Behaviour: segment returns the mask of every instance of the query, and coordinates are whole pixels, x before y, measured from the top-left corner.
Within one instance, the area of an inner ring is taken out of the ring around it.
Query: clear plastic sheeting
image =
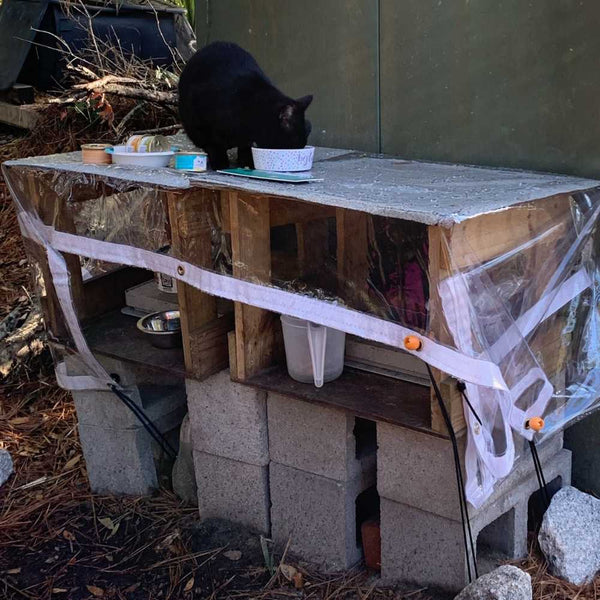
[[[369,211],[364,189],[360,188],[361,212],[352,200],[327,203],[328,196],[321,190],[309,201],[310,187],[295,191],[273,184],[265,239],[254,229],[243,230],[243,209],[259,224],[256,184],[229,180],[213,174],[194,179],[168,169],[145,171],[83,166],[68,157],[52,157],[44,169],[32,159],[2,167],[14,198],[26,246],[36,270],[42,300],[54,293],[61,314],[46,314],[54,348],[59,383],[68,389],[102,388],[115,383],[90,350],[80,323],[92,315],[81,311],[76,283],[96,281],[124,265],[165,273],[211,295],[308,320],[402,350],[405,335],[418,335],[423,345],[411,353],[443,372],[465,382],[472,409],[463,405],[468,434],[466,462],[468,500],[477,507],[492,493],[495,483],[510,473],[523,441],[551,435],[600,405],[599,267],[600,235],[600,193],[587,181],[550,176],[547,189],[541,175],[530,175],[530,185],[556,193],[545,201],[523,198],[529,219],[526,227],[502,230],[469,230],[471,220],[436,217],[413,219],[425,210],[421,205],[400,219],[401,209]],[[323,174],[340,172],[342,161],[360,161],[356,154],[329,151],[316,166]],[[270,269],[259,268],[236,253],[244,244],[270,252]],[[399,161],[382,166],[386,194],[390,194],[393,169],[416,174],[416,164]],[[436,183],[425,186],[427,198],[442,184],[436,179],[451,166],[433,166],[428,176]],[[499,181],[518,189],[512,176],[494,174],[494,203],[500,196]],[[471,169],[479,194],[485,196],[484,170]],[[527,426],[532,417],[544,417],[545,427],[537,434]],[[239,201],[227,193],[249,191],[252,202]],[[458,177],[468,177],[466,167],[444,182],[451,189]],[[440,202],[458,202],[447,193]],[[502,205],[492,203],[491,211],[498,214]],[[307,211],[318,210],[314,217],[306,218]],[[416,198],[417,181],[409,192]],[[509,215],[513,201],[503,206]],[[374,172],[373,186],[381,175]]]

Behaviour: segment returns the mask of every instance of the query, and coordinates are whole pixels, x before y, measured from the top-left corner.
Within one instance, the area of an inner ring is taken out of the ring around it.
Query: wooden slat
[[[214,204],[219,202],[218,192],[195,188],[184,193],[168,192],[167,197],[171,235],[172,251],[174,256],[197,266],[212,268],[212,253],[211,244]],[[203,327],[217,319],[217,307],[216,298],[198,290],[182,282],[178,282],[178,301],[180,306],[184,356],[186,369],[190,375],[200,380],[214,373],[214,367],[210,362],[206,363],[199,358],[205,355],[200,350],[201,344],[195,337],[203,338]],[[226,349],[226,332],[222,332],[223,342]]]
[[[387,422],[440,437],[448,437],[442,433],[432,430],[430,426],[429,389],[423,386],[349,368],[346,368],[340,378],[326,384],[321,388],[317,388],[310,384],[299,383],[290,378],[285,367],[280,366],[265,370],[242,382],[254,387],[294,397],[304,401],[333,407],[346,410],[358,416],[372,420]]]
[[[290,224],[305,223],[312,221],[325,219],[336,216],[336,208],[334,207],[315,204],[274,197],[271,197],[269,201],[270,217],[270,224],[272,227]]]
[[[368,257],[368,214],[339,208],[336,212],[337,243],[338,279],[338,294],[353,308],[360,310],[366,309],[366,302],[368,291],[368,274],[369,270]]]
[[[327,273],[324,270],[325,262],[329,253],[328,244],[328,224],[326,220],[317,220],[315,221],[295,223],[298,251],[298,260],[300,273],[304,277],[320,273],[327,277]]]
[[[447,232],[436,226],[429,226],[428,231],[429,243],[428,247],[429,265],[428,269],[430,281],[430,294],[428,306],[429,313],[428,317],[430,334],[438,341],[443,343],[452,344],[448,331],[438,291],[438,283],[449,274],[449,259],[447,253],[447,245],[445,239]],[[449,414],[453,429],[457,434],[467,427],[464,419],[462,398],[456,388],[456,381],[437,369],[432,369],[433,375],[439,386],[445,406]],[[440,433],[447,434],[448,430],[437,398],[431,386],[430,396],[431,410],[431,428]]]
[[[268,198],[226,191],[230,212],[233,268],[233,275],[239,278],[256,282],[270,282],[271,278],[270,228],[269,221],[269,203]],[[237,377],[243,380],[271,365],[281,353],[281,329],[278,315],[252,306],[235,303],[235,326]]]

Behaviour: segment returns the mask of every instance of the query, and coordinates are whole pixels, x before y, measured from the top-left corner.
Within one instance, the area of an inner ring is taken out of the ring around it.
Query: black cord
[[[439,388],[428,363],[425,363],[441,412],[449,433],[452,444],[461,516],[466,559],[469,582],[473,582],[473,573],[471,567],[471,560],[473,563],[473,570],[476,578],[478,578],[478,572],[475,549],[468,512],[467,502],[461,468],[459,451],[455,433],[451,420],[444,403]]]
[[[465,383],[461,381],[457,381],[457,388],[466,403],[471,411],[473,415],[480,425],[480,426],[484,426],[479,416],[470,402],[466,394],[466,387]]]
[[[143,410],[114,384],[109,385],[109,387],[114,394],[130,409],[146,430],[168,456],[173,460],[176,458],[177,454],[168,441],[156,427]]]
[[[531,451],[537,478],[542,498],[545,505],[546,511],[550,504],[550,500],[546,481],[536,445],[534,440],[529,440],[529,446]]]

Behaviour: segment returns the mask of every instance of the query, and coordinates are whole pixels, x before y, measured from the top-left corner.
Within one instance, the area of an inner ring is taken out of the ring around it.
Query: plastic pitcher
[[[304,383],[313,383],[318,388],[322,387],[324,382],[329,382],[339,377],[343,371],[345,347],[345,333],[340,331],[286,315],[281,316],[288,373],[294,380]]]

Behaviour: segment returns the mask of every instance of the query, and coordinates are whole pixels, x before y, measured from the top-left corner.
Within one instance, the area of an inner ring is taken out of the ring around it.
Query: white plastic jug
[[[339,377],[343,371],[345,347],[345,333],[340,331],[286,315],[281,316],[288,373],[294,380],[304,383],[313,383],[318,388],[322,387],[324,382],[329,382]]]

